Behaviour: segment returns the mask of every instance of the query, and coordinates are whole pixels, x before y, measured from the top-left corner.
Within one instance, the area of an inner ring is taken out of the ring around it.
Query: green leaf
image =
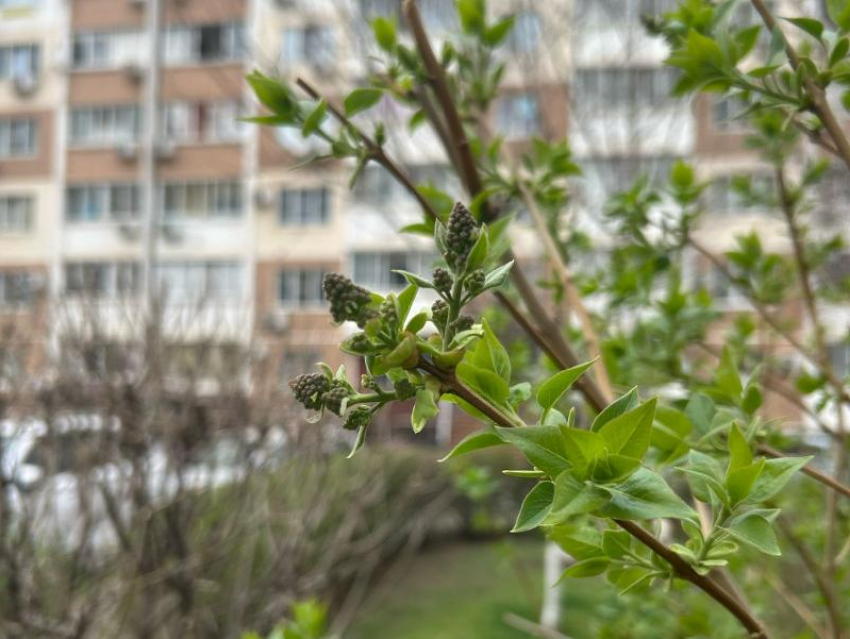
[[[513,29],[515,21],[515,16],[510,16],[498,22],[485,30],[482,36],[482,41],[490,47],[495,47],[501,44]]]
[[[761,473],[754,485],[747,498],[747,503],[755,504],[769,500],[782,490],[796,472],[808,463],[812,459],[811,455],[806,457],[791,457],[766,460]]]
[[[695,520],[697,516],[696,512],[680,499],[660,475],[646,468],[640,468],[621,484],[601,487],[612,496],[611,501],[598,512],[600,516],[622,519],[637,520],[663,518],[671,518]]]
[[[541,407],[545,410],[552,408],[569,388],[579,379],[584,372],[594,364],[595,359],[557,373],[544,382],[538,390],[536,398]]]
[[[657,400],[654,398],[640,406],[611,420],[598,431],[607,444],[610,453],[638,459],[642,459],[649,446],[652,434],[652,428]]]
[[[696,393],[690,399],[685,409],[686,414],[696,428],[698,433],[703,434],[707,433],[710,429],[716,410],[714,402],[711,398],[702,393]]]
[[[438,415],[439,411],[434,394],[431,390],[425,389],[419,389],[416,394],[415,403],[411,415],[411,422],[414,433],[420,433],[428,421]]]
[[[730,347],[724,347],[720,363],[716,372],[715,381],[717,388],[736,404],[738,404],[743,388],[739,373]]]
[[[501,377],[506,383],[510,384],[511,372],[511,362],[506,350],[490,327],[485,318],[482,322],[483,337],[476,345],[474,351],[470,353],[471,363],[479,367],[492,371]]]
[[[750,511],[733,519],[729,524],[722,528],[739,541],[748,545],[767,555],[780,556],[781,552],[770,519],[771,515],[765,516],[765,513],[778,513],[778,511],[760,511]]]
[[[493,422],[490,418],[463,399],[451,393],[448,393],[441,396],[441,401],[445,401],[457,405],[465,412],[472,417],[487,424]]]
[[[530,382],[521,382],[511,387],[510,390],[509,404],[515,409],[516,409],[530,398],[532,393]]]
[[[729,433],[728,446],[730,457],[728,472],[731,472],[735,470],[751,464],[753,460],[752,452],[749,444],[737,424],[733,423]]]
[[[604,506],[611,500],[611,496],[603,489],[591,483],[580,482],[568,471],[560,474],[556,479],[554,485],[554,495],[550,511],[544,521],[544,525],[555,525],[562,524],[575,515],[593,512]]]
[[[728,495],[725,487],[724,474],[719,463],[713,457],[692,449],[688,454],[688,465],[679,469],[686,473],[688,483],[697,499],[706,503],[713,503],[712,494],[721,499],[724,503],[728,502]]]
[[[817,39],[820,40],[824,30],[824,25],[816,19],[803,17],[796,17],[794,18],[785,18],[783,19]]]
[[[556,477],[569,468],[570,464],[565,452],[561,432],[559,426],[530,426],[522,428],[512,428],[496,427],[496,431],[502,440],[518,448],[525,456],[532,465],[542,470],[552,477]]]
[[[460,442],[444,457],[439,460],[440,464],[449,460],[478,450],[501,445],[505,443],[496,433],[488,429],[486,429],[469,435]]]
[[[846,0],[827,0],[826,4],[828,13],[831,20],[844,32],[850,30],[850,1]]]
[[[609,558],[618,559],[629,555],[631,551],[631,536],[627,531],[609,529],[602,532],[602,549]]]
[[[376,42],[385,52],[392,52],[395,48],[397,40],[396,29],[396,25],[394,21],[383,17],[376,17],[372,22],[372,27]]]
[[[765,460],[761,457],[757,462],[730,470],[727,476],[726,485],[732,506],[736,505],[745,499],[763,470]]]
[[[605,440],[599,433],[563,426],[561,430],[564,442],[564,450],[576,477],[582,480],[587,479],[592,473],[597,461],[607,454]]]
[[[370,108],[379,102],[383,95],[383,90],[375,88],[360,88],[354,90],[345,98],[344,103],[345,114],[349,117],[366,110]]]
[[[489,272],[486,276],[482,292],[491,289],[501,287],[507,279],[514,264],[514,260],[511,260]]]
[[[547,534],[548,538],[575,559],[579,561],[596,557],[605,557],[604,552],[601,547],[601,535],[596,529],[588,527],[575,528],[571,525],[560,525],[550,529]]]
[[[656,408],[655,422],[652,435],[651,445],[664,454],[663,462],[668,463],[673,462],[689,452],[690,448],[687,438],[693,429],[693,424],[686,414],[681,411],[663,405]]]
[[[361,426],[358,430],[356,438],[351,450],[347,458],[349,459],[353,458],[365,442],[367,431],[367,426]]]
[[[487,232],[486,225],[484,225],[481,230],[472,248],[469,253],[466,264],[467,272],[470,272],[484,265],[489,255],[489,236]]]
[[[630,391],[613,402],[603,409],[596,417],[592,423],[590,430],[597,431],[604,425],[616,417],[636,407],[639,402],[637,386],[635,386]]]
[[[298,108],[297,102],[288,88],[280,81],[267,77],[258,71],[254,71],[245,77],[260,102],[273,113],[277,116],[289,122],[293,120]]]
[[[405,331],[415,334],[422,330],[428,321],[429,315],[427,311],[423,311],[413,316],[405,327]]]
[[[595,576],[604,573],[610,564],[610,560],[605,557],[598,557],[579,561],[566,569],[560,578],[558,583],[567,578],[583,578]]]
[[[302,136],[306,138],[318,131],[326,116],[328,106],[326,100],[322,99],[315,108],[305,119],[302,125]]]
[[[397,298],[399,310],[399,324],[403,325],[409,314],[418,292],[418,285],[414,283],[410,283],[401,293],[399,293]]]
[[[538,527],[544,520],[550,511],[554,495],[554,483],[547,481],[543,482],[539,482],[526,496],[522,504],[515,524],[511,532],[516,533],[528,531]]]
[[[410,272],[402,270],[393,270],[392,272],[403,276],[409,284],[417,285],[420,288],[433,289],[433,284],[428,280],[420,276]]]
[[[468,34],[476,34],[481,32],[485,25],[485,0],[456,0],[456,6],[463,31]]]
[[[485,400],[498,405],[506,405],[510,395],[510,388],[507,382],[499,375],[493,371],[476,366],[464,360],[456,368],[456,375],[462,382],[481,395]]]

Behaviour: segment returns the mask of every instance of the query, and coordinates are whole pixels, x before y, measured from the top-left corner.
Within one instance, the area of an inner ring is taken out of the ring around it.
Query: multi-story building
[[[0,0],[0,313],[27,330],[25,341],[39,344],[25,364],[61,355],[64,341],[94,316],[101,327],[97,335],[113,350],[137,336],[154,314],[182,357],[192,359],[195,347],[217,345],[224,363],[230,348],[245,347],[265,362],[266,383],[278,387],[319,359],[338,363],[339,330],[330,324],[322,298],[322,274],[343,269],[361,284],[385,293],[405,284],[391,269],[429,272],[434,256],[430,241],[396,231],[420,216],[413,202],[379,167],[369,166],[352,191],[348,187],[349,165],[334,160],[292,168],[323,149],[293,130],[246,126],[236,119],[257,109],[243,77],[252,67],[287,77],[305,76],[326,94],[337,98],[368,76],[376,54],[366,18],[400,13],[401,0]],[[735,105],[699,98],[694,105],[669,97],[676,73],[664,65],[665,45],[645,34],[638,17],[665,10],[669,0],[492,0],[493,12],[517,14],[515,31],[501,53],[508,63],[503,91],[484,126],[518,149],[534,135],[556,140],[568,134],[586,175],[577,197],[580,223],[593,233],[604,197],[642,172],[663,176],[676,158],[691,158],[704,178],[749,172],[759,178],[765,168],[744,145]],[[459,198],[462,193],[434,136],[424,128],[389,137],[388,149],[419,183],[431,182]],[[756,224],[783,242],[779,219],[743,207],[720,179],[710,191],[711,216],[723,216],[723,232],[706,234],[707,245],[719,252],[729,247],[736,234]],[[419,4],[428,30],[438,41],[457,28],[452,0],[424,0]],[[690,278],[716,290],[733,311],[740,302],[710,267],[695,258]],[[403,128],[411,113],[387,99],[369,116]],[[450,438],[450,425],[442,425],[441,437]]]

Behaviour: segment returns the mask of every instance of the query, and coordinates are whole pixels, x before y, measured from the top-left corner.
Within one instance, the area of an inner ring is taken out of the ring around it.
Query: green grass
[[[491,543],[458,543],[425,550],[400,569],[391,573],[372,594],[364,606],[358,620],[346,635],[347,639],[528,639],[528,636],[505,625],[502,619],[505,613],[512,612],[528,618],[536,618],[539,613],[543,585],[541,571],[543,544],[538,540],[514,540]]]

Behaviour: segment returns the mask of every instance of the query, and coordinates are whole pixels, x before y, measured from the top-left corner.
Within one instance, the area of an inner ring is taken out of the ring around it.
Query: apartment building
[[[164,332],[188,361],[199,344],[221,348],[220,363],[234,347],[249,349],[267,372],[261,383],[277,388],[319,360],[344,363],[336,347],[341,333],[328,319],[320,286],[324,273],[343,270],[364,286],[386,293],[405,284],[391,269],[429,272],[434,258],[432,242],[396,230],[421,215],[414,203],[381,168],[369,166],[352,191],[347,187],[351,166],[336,161],[296,167],[323,148],[292,130],[243,125],[237,118],[257,110],[243,77],[252,68],[290,78],[305,77],[327,95],[338,97],[368,76],[378,55],[366,20],[401,13],[398,0],[0,0],[0,315],[27,329],[31,365],[62,354],[64,340],[94,317],[110,351],[139,336],[152,298]],[[586,175],[575,196],[582,228],[597,233],[603,199],[643,172],[663,177],[677,157],[693,160],[704,179],[747,172],[761,180],[765,169],[745,144],[735,105],[699,98],[694,105],[669,97],[676,73],[663,65],[665,45],[644,33],[639,16],[666,10],[672,0],[491,0],[493,12],[516,15],[516,29],[502,52],[508,64],[502,93],[484,126],[518,150],[534,135],[554,140],[567,135]],[[407,134],[408,109],[386,99],[368,116],[404,133],[389,136],[388,149],[419,183],[431,182],[459,198],[463,194],[436,139],[424,127]],[[705,233],[706,244],[718,252],[728,249],[735,235],[755,225],[784,243],[780,221],[766,212],[746,208],[720,178],[710,191],[711,216],[722,218],[722,232]],[[423,0],[420,4],[425,24],[437,42],[458,29],[452,0]],[[743,303],[710,266],[695,257],[688,278],[719,293],[732,312]],[[439,438],[452,439],[451,423],[443,423]],[[833,309],[837,324],[848,325],[842,309]]]

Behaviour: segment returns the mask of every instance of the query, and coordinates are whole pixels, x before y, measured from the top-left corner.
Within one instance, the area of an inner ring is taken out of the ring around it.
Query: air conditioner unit
[[[265,187],[259,187],[255,190],[254,197],[254,202],[256,207],[262,209],[266,209],[272,206],[274,202],[274,195],[271,188]]]
[[[14,87],[17,94],[22,97],[27,97],[33,94],[38,89],[38,80],[35,75],[28,73],[14,75]]]
[[[131,162],[136,160],[138,153],[137,145],[131,141],[125,141],[120,144],[117,149],[120,159],[126,162]]]
[[[141,82],[144,77],[145,71],[144,67],[138,61],[132,61],[124,64],[124,72],[131,81],[135,83]]]
[[[175,143],[171,140],[166,139],[159,141],[156,147],[156,159],[163,161],[171,160],[176,156],[177,148]]]
[[[118,224],[117,229],[120,236],[127,241],[134,241],[138,239],[140,234],[140,226],[138,223],[128,222],[122,222]]]
[[[288,330],[290,323],[290,314],[283,311],[277,310],[268,313],[264,319],[263,325],[269,332],[278,333],[278,334],[286,332]]]

